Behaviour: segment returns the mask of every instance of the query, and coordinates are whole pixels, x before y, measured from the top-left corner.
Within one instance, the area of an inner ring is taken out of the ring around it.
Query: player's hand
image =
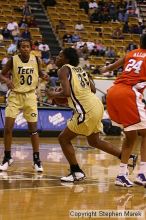
[[[14,86],[12,81],[8,79],[5,81],[5,82],[9,90],[10,89],[14,89]]]

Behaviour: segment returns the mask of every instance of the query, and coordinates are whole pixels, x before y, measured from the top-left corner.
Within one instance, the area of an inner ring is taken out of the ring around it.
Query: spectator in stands
[[[110,1],[108,5],[109,14],[111,21],[115,22],[115,20],[116,22],[118,18],[117,15],[117,10],[115,4],[114,5],[113,1]]]
[[[46,44],[43,40],[42,42],[39,46],[38,48],[41,52],[41,57],[44,63],[47,64],[48,63],[51,56],[50,52],[50,48],[49,48],[48,44]]]
[[[131,44],[130,42],[126,49],[127,53],[128,52],[130,51],[138,48],[137,44],[133,41],[131,41]]]
[[[90,0],[89,5],[89,13],[90,15],[93,14],[98,7],[98,5],[96,1],[97,0]]]
[[[16,21],[12,20],[8,23],[7,28],[10,32],[11,34],[13,30],[15,30],[16,27],[18,27],[18,23]]]
[[[12,36],[14,41],[17,43],[20,39],[21,38],[20,35],[19,27],[17,26],[15,26],[15,28],[11,33]]]
[[[13,41],[9,46],[7,50],[7,53],[13,55],[14,55],[14,54],[17,50],[17,44],[13,39]]]
[[[114,48],[111,46],[112,47],[108,47],[106,50],[105,55],[110,58],[111,57],[116,57],[116,53]]]
[[[63,42],[66,43],[72,43],[72,34],[68,32],[66,32],[63,36]]]
[[[141,29],[137,24],[133,24],[132,26],[131,24],[131,33],[136,34],[142,34],[142,30]]]
[[[80,0],[79,4],[79,8],[82,9],[84,9],[86,14],[88,14],[89,8],[89,4],[87,0]]]
[[[31,34],[28,27],[27,26],[21,34],[21,38],[31,40]]]
[[[56,26],[56,33],[58,33],[58,30],[65,30],[66,28],[66,26],[64,22],[60,19],[59,18],[58,24]]]
[[[124,39],[124,36],[120,28],[118,26],[113,32],[112,34],[112,38],[115,39]]]
[[[19,27],[22,28],[26,28],[28,26],[26,17],[24,16],[20,21],[18,24]]]
[[[77,32],[74,32],[72,35],[72,43],[76,43],[76,42],[80,41],[80,37],[78,33],[77,35]]]
[[[90,54],[93,49],[94,49],[95,43],[91,41],[87,41],[87,43],[86,41],[87,47],[89,51]]]
[[[50,60],[45,70],[48,74],[49,76],[50,81],[49,85],[52,87],[56,87],[57,85],[58,77],[58,73],[57,75],[58,68],[55,63],[54,60],[55,59],[50,59]]]
[[[11,38],[11,34],[9,30],[7,29],[7,25],[5,25],[2,30],[1,32],[5,40],[6,39],[10,39]]]
[[[82,22],[79,20],[75,26],[75,30],[77,31],[81,31],[84,30],[84,26]]]
[[[22,9],[23,11],[23,16],[27,16],[25,17],[30,16],[32,15],[31,8],[28,4],[28,2],[26,1]]]
[[[38,43],[37,41],[33,43],[31,53],[32,54],[36,56],[41,59],[42,55],[40,50],[39,49],[39,41]]]
[[[124,48],[118,48],[117,51],[117,57],[120,58],[121,56],[121,58],[125,56],[125,53]]]
[[[27,17],[27,24],[29,28],[37,27],[37,24],[35,19],[34,16],[29,16],[31,17]]]
[[[80,58],[84,58],[82,59],[87,60],[90,54],[87,44],[88,43],[84,43],[84,45],[80,47],[81,48],[77,50]]]
[[[106,48],[101,41],[102,40],[98,40],[97,42],[96,40],[96,44],[97,56],[104,56],[105,54]]]

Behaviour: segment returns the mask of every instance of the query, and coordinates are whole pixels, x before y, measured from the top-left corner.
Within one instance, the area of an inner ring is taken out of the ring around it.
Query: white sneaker
[[[139,173],[141,174],[138,174],[135,181],[133,182],[136,184],[145,186],[146,184],[146,177],[144,173]]]
[[[115,185],[119,186],[128,187],[133,187],[133,183],[128,179],[127,175],[120,175],[122,176],[117,176],[116,178]]]
[[[43,168],[41,164],[41,161],[39,160],[35,161],[34,162],[34,168],[36,172],[43,172]]]
[[[10,159],[6,159],[5,156],[1,164],[0,165],[0,171],[6,171],[11,164],[13,163],[13,159],[12,158]]]
[[[71,172],[68,176],[62,177],[60,180],[64,182],[71,182],[78,181],[82,180],[86,178],[84,173],[82,172]]]

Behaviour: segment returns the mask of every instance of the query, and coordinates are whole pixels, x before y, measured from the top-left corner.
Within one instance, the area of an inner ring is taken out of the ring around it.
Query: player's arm
[[[50,98],[61,98],[70,97],[71,94],[69,80],[68,81],[69,72],[69,68],[64,66],[64,67],[61,68],[58,72],[58,76],[60,81],[61,87],[62,88],[57,91],[49,91],[48,94]]]
[[[95,84],[91,75],[89,74],[88,74],[90,85],[91,90],[93,93],[97,93],[96,92]]]
[[[37,57],[36,56],[38,67],[38,69],[39,77],[44,80],[49,81],[49,77],[48,74],[47,74],[42,71],[41,62],[39,58]]]
[[[6,85],[7,85],[9,89],[13,89],[14,87],[14,86],[11,80],[6,77],[5,75],[11,70],[12,70],[13,66],[13,59],[12,58],[9,60],[8,61],[3,68],[0,74],[0,81],[6,83]]]
[[[101,68],[100,69],[100,73],[104,73],[110,71],[112,71],[122,66],[123,66],[125,58],[125,57],[118,59],[117,61],[107,66],[105,66]]]

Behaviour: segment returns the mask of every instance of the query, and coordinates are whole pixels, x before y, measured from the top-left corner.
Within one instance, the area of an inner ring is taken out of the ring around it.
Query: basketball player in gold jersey
[[[113,146],[109,143],[100,139],[99,134],[102,130],[102,125],[101,121],[103,116],[103,112],[104,110],[103,105],[97,96],[95,95],[96,89],[92,80],[88,76],[86,72],[79,66],[79,58],[77,53],[75,49],[71,48],[67,48],[60,52],[60,53],[56,60],[56,65],[61,69],[57,72],[61,83],[62,89],[61,91],[48,91],[51,98],[61,98],[67,97],[68,101],[68,105],[74,110],[74,114],[72,118],[68,121],[67,126],[61,133],[59,136],[59,142],[61,146],[62,150],[70,165],[70,171],[71,171],[69,175],[61,178],[61,181],[68,182],[73,182],[77,180],[81,180],[85,178],[85,174],[80,168],[76,158],[74,149],[70,141],[78,135],[82,135],[86,136],[89,144],[93,147],[95,147],[120,158],[121,152],[118,148]],[[136,156],[131,155],[134,164]]]
[[[0,80],[4,81],[7,85],[10,90],[7,105],[5,111],[5,115],[4,138],[4,146],[5,148],[3,161],[0,165],[0,170],[3,171],[8,169],[8,166],[12,164],[13,160],[11,155],[12,132],[16,116],[17,116],[20,111],[23,111],[24,118],[27,120],[28,124],[29,131],[31,135],[31,141],[33,149],[33,160],[35,171],[40,172],[44,171],[42,166],[39,155],[39,137],[37,131],[37,117],[38,119],[37,102],[36,89],[38,82],[39,77],[45,80],[49,80],[48,79],[47,75],[43,74],[41,70],[39,60],[35,56],[30,54],[31,50],[31,42],[28,40],[21,40],[18,44],[19,51],[18,55],[14,55],[6,64],[3,69],[0,75]],[[12,79],[5,78],[5,76],[10,70],[12,74]]]

